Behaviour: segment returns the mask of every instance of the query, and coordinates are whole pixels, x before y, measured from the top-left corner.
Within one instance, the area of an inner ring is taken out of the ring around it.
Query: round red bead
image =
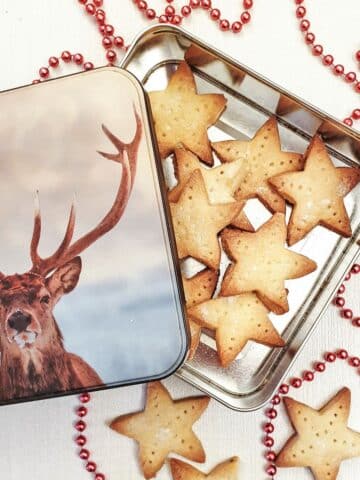
[[[275,395],[272,399],[271,402],[273,405],[277,405],[280,404],[281,400],[280,396],[279,395]]]
[[[86,392],[87,393],[82,393],[79,398],[81,403],[88,403],[90,400],[90,394]]]
[[[94,6],[101,7],[103,4],[103,0],[93,0],[93,3],[96,5]]]
[[[356,73],[351,71],[352,72],[348,72],[345,76],[345,78],[346,82],[351,83],[353,83],[356,79]]]
[[[242,27],[242,26],[241,22],[237,21],[235,23],[234,21],[231,27],[232,31],[235,33],[239,33],[241,31]]]
[[[326,367],[326,365],[322,362],[317,362],[314,367],[317,372],[321,372],[320,373],[325,371]]]
[[[103,46],[107,49],[112,47],[113,43],[112,38],[108,36],[104,36],[102,40],[102,42]]]
[[[88,62],[84,63],[84,70],[87,71],[92,70],[94,68],[94,64],[91,62]]]
[[[250,22],[251,18],[251,14],[247,11],[246,11],[242,13],[240,17],[241,21],[241,22],[245,24]]]
[[[82,406],[81,406],[77,408],[76,413],[79,417],[85,417],[87,415],[88,411],[86,407]]]
[[[359,120],[360,118],[360,109],[354,109],[352,113],[352,118],[356,120]]]
[[[108,50],[106,53],[106,57],[108,61],[112,63],[116,60],[117,56],[116,52],[113,50]]]
[[[36,79],[32,81],[32,84],[38,84],[42,82],[38,79]]]
[[[351,271],[347,273],[344,279],[345,281],[349,281],[351,278]]]
[[[39,69],[39,74],[41,78],[47,78],[49,76],[49,72],[50,73],[48,68],[47,67],[43,67]]]
[[[291,385],[295,388],[300,388],[302,384],[302,380],[299,378],[293,378],[291,381]]]
[[[301,31],[305,32],[306,31],[310,28],[310,21],[306,19],[303,19],[300,23],[300,27]]]
[[[99,30],[102,35],[105,35],[105,26],[106,25],[102,24],[100,25],[99,26]]]
[[[345,304],[345,299],[343,297],[337,296],[339,297],[335,297],[334,302],[335,305],[339,307],[343,307]]]
[[[301,6],[296,9],[296,16],[299,18],[303,18],[306,14],[306,8],[302,6]]]
[[[78,53],[73,56],[73,60],[76,64],[81,65],[83,63],[84,59],[82,54]],[[81,400],[81,397],[80,398]]]
[[[345,349],[341,349],[337,351],[337,357],[341,359],[343,359],[343,360],[348,358],[348,353]]]
[[[75,440],[76,444],[80,446],[84,446],[86,444],[87,440],[87,438],[83,435],[78,435]]]
[[[342,317],[349,320],[352,319],[353,315],[353,313],[351,309],[343,309],[341,312]]]
[[[68,51],[63,51],[61,54],[61,59],[65,62],[70,62],[72,57],[71,53]]]
[[[346,288],[344,284],[341,284],[337,292],[337,293],[341,295],[342,294],[345,292]]]
[[[353,125],[353,120],[349,117],[348,117],[344,119],[343,122],[346,125],[350,127]]]
[[[221,30],[225,31],[229,30],[230,26],[230,22],[228,20],[224,19],[220,21],[220,26]]]
[[[358,93],[360,93],[360,82],[357,82],[355,86],[355,91]]]
[[[83,420],[79,420],[79,421],[75,423],[75,429],[79,431],[79,432],[83,432],[86,428],[86,424]]]
[[[181,10],[181,14],[185,17],[189,16],[191,13],[191,7],[187,5],[186,5],[184,6],[183,6]]]
[[[106,35],[112,36],[114,33],[114,28],[111,24],[108,24],[104,25],[104,27]]]
[[[323,64],[327,66],[328,66],[332,65],[334,61],[334,57],[333,56],[328,54],[329,55],[325,55],[323,59]]]
[[[59,64],[59,59],[57,57],[53,56],[49,58],[49,65],[54,68],[56,68]]]
[[[334,74],[337,75],[342,75],[344,72],[344,66],[340,64],[338,64],[334,66]]]
[[[309,382],[313,381],[314,377],[314,373],[311,371],[305,371],[303,375],[303,379],[308,382]]]
[[[246,9],[251,9],[253,6],[253,0],[243,0],[243,7]]]
[[[320,45],[318,44],[313,46],[312,51],[313,55],[318,56],[320,56],[323,52],[323,47]]]
[[[358,62],[359,61],[360,63],[360,50],[358,50],[355,55],[355,56]]]
[[[159,22],[162,23],[167,23],[168,19],[166,15],[160,15],[159,18]]]
[[[357,317],[352,320],[352,325],[356,327],[360,327],[360,317]]]
[[[314,43],[315,39],[316,38],[314,34],[310,32],[308,32],[305,36],[305,40],[308,45],[309,43],[309,45]]]
[[[119,48],[122,48],[124,45],[124,41],[123,37],[119,36],[115,36],[113,41],[115,46]]]
[[[266,411],[266,416],[271,419],[275,419],[277,416],[277,411],[273,408],[271,408]]]
[[[89,450],[85,449],[81,449],[79,453],[79,457],[84,460],[85,460],[89,459],[90,455],[90,454]]]
[[[151,20],[155,18],[156,17],[156,13],[154,9],[153,9],[150,8],[146,10],[146,17]]]
[[[172,6],[170,5],[165,8],[165,14],[168,16],[173,16],[175,13],[175,8]]]
[[[360,366],[360,358],[356,357],[351,357],[349,360],[349,364],[354,367],[356,367],[356,368]]]
[[[295,4],[299,5],[303,3],[304,0],[295,0]]]
[[[220,10],[216,8],[215,8],[211,10],[210,15],[211,19],[216,21],[220,19],[221,14]]]
[[[272,464],[268,466],[266,470],[266,473],[271,476],[275,476],[277,472],[277,469],[275,465]]]
[[[325,354],[325,360],[328,362],[332,363],[336,360],[336,356],[333,352],[329,352]]]
[[[264,445],[268,448],[271,448],[274,444],[274,439],[271,437],[267,435],[263,440]]]
[[[360,265],[358,264],[354,264],[351,269],[351,273],[353,274],[357,274],[360,273]]]
[[[198,8],[200,5],[200,0],[190,0],[190,7],[194,8]]]
[[[87,0],[79,0],[77,1],[81,4],[86,4],[87,2]]]
[[[181,16],[177,15],[174,15],[171,20],[171,23],[175,25],[180,25],[182,21],[182,20]]]
[[[89,472],[95,472],[97,467],[95,463],[93,462],[88,462],[86,465],[86,470]]]
[[[105,475],[101,473],[97,473],[95,476],[95,480],[105,480]]]
[[[201,6],[203,9],[208,10],[210,7],[211,9],[211,0],[201,0]]]
[[[92,3],[88,3],[85,8],[87,13],[91,15],[94,15],[96,11],[96,8],[94,4]]]
[[[269,422],[264,425],[263,429],[265,432],[266,433],[270,434],[274,432],[275,428],[273,424]]]
[[[142,0],[139,0],[137,3],[138,9],[142,11],[145,11],[146,10],[148,6],[146,1]]]
[[[274,462],[276,459],[276,454],[275,452],[270,450],[271,451],[266,452],[265,457],[269,462]]]
[[[279,392],[282,394],[286,395],[289,391],[289,386],[285,384],[282,384],[279,388]]]

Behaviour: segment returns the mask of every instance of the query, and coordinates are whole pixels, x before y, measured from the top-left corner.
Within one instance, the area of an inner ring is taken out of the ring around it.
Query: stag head
[[[33,232],[30,249],[30,254],[32,265],[31,270],[23,274],[5,275],[0,272],[0,350],[3,355],[9,354],[14,355],[33,354],[34,350],[41,352],[62,340],[61,335],[52,312],[56,304],[64,294],[68,294],[77,286],[82,268],[81,253],[112,229],[119,222],[126,208],[135,178],[137,154],[142,134],[142,129],[140,117],[135,110],[136,130],[134,138],[131,143],[124,143],[116,137],[103,125],[103,131],[118,151],[113,154],[99,152],[104,158],[117,162],[122,165],[119,187],[113,204],[99,224],[79,239],[73,241],[76,215],[74,205],[71,208],[65,235],[58,249],[49,257],[43,258],[39,255],[38,250],[41,233],[41,218],[39,205],[37,199],[35,212]]]

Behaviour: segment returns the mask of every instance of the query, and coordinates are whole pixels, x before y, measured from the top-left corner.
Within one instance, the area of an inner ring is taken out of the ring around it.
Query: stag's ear
[[[81,259],[80,257],[76,257],[64,265],[58,268],[47,280],[47,287],[53,298],[56,302],[60,299],[62,295],[69,293],[76,287],[79,279],[82,266]]]

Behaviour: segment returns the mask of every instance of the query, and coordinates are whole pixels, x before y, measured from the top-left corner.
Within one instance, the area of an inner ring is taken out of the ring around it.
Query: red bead
[[[53,56],[49,58],[49,65],[54,68],[56,68],[59,64],[59,59],[57,57]]]
[[[296,10],[296,14],[297,18],[302,18],[306,15],[306,11],[305,7],[301,6],[299,6]]]
[[[154,9],[153,9],[150,8],[146,10],[146,17],[151,20],[155,18],[156,17],[156,13]]]
[[[332,65],[334,61],[334,57],[333,56],[328,54],[329,55],[325,55],[323,59],[323,64],[327,66],[328,66]]]
[[[339,295],[343,294],[345,292],[346,288],[344,284],[341,284],[337,292]]]
[[[358,264],[354,264],[351,269],[351,273],[353,274],[357,274],[360,273],[360,265]],[[360,113],[360,110],[359,111]]]
[[[344,360],[348,358],[348,353],[345,349],[341,349],[339,350],[338,350],[336,354],[339,359],[343,359]]]
[[[231,27],[232,31],[235,33],[239,33],[241,31],[242,27],[242,26],[241,22],[236,21],[235,23],[234,21]]]
[[[97,11],[95,17],[96,15],[96,20],[98,24],[104,24],[106,18],[105,14],[100,11],[101,12]]]
[[[276,454],[275,452],[270,450],[271,451],[266,452],[265,457],[269,462],[274,462],[276,459]]]
[[[335,65],[334,70],[333,70],[335,75],[342,75],[344,72],[344,66],[340,64],[336,64],[338,65]]]
[[[48,68],[47,67],[43,67],[39,69],[39,74],[41,78],[47,78],[49,77],[49,73],[50,73]]]
[[[356,59],[356,60],[360,62],[360,50],[358,50],[355,55]]]
[[[105,480],[105,475],[101,473],[97,473],[95,476],[95,480]]]
[[[160,15],[158,20],[159,20],[160,23],[167,23],[168,19],[166,15]]]
[[[243,7],[246,9],[251,9],[253,6],[253,0],[243,0]]]
[[[281,400],[280,396],[279,395],[275,395],[272,399],[271,402],[273,405],[277,405],[280,404]]]
[[[103,47],[107,49],[112,47],[113,46],[113,42],[111,38],[112,37],[106,36],[104,36],[102,41]]]
[[[165,9],[165,14],[168,16],[173,16],[175,13],[175,9],[174,7],[169,5]]]
[[[216,21],[220,19],[221,13],[219,9],[215,8],[211,10],[210,15],[211,19]]]
[[[84,70],[87,71],[92,70],[94,68],[94,64],[91,62],[88,62],[84,63]]]
[[[181,16],[177,15],[174,15],[171,20],[171,23],[175,25],[180,25],[182,22],[182,20]]]
[[[277,471],[277,469],[275,465],[272,464],[267,467],[266,472],[268,475],[272,476],[272,477],[276,475]]]
[[[331,363],[335,362],[336,358],[336,356],[333,352],[329,352],[325,354],[325,359],[326,361]]]
[[[293,378],[291,381],[291,385],[295,388],[300,388],[302,384],[302,380],[299,378]]]
[[[102,35],[105,35],[105,26],[106,25],[102,24],[100,25],[99,26],[99,30]]]
[[[88,403],[90,400],[90,394],[86,392],[80,395],[79,399],[81,403]]]
[[[300,27],[301,31],[305,32],[306,31],[310,28],[310,21],[306,19],[303,19],[300,23]]]
[[[191,13],[191,7],[187,5],[185,6],[183,6],[181,10],[181,14],[185,17],[188,17]]]
[[[284,395],[286,395],[289,391],[289,386],[285,384],[282,384],[279,388],[279,392]]]
[[[211,0],[201,0],[201,7],[206,10],[210,9],[211,7]]]
[[[266,415],[269,419],[275,419],[277,416],[277,411],[273,408],[268,409],[265,413]]]
[[[269,422],[270,423],[266,423],[263,428],[264,432],[270,434],[274,432],[275,428],[273,424]]]
[[[353,120],[349,117],[348,117],[344,119],[343,122],[346,125],[350,127],[352,127],[353,123]]]
[[[315,39],[316,38],[314,34],[310,32],[308,32],[305,36],[305,40],[308,45],[309,43],[309,45],[314,43]]]
[[[352,72],[348,72],[345,76],[345,81],[348,83],[353,83],[356,79],[356,73],[351,71]]]
[[[335,297],[334,302],[335,305],[339,307],[343,307],[345,304],[345,299],[343,297],[337,296],[339,297]]]
[[[77,1],[81,4],[86,4],[87,2],[87,0],[79,0]]]
[[[360,327],[360,317],[357,317],[352,320],[352,325],[356,327]]]
[[[123,37],[119,36],[118,36],[114,37],[114,38],[113,42],[116,47],[121,48],[124,46],[124,41]]]
[[[84,460],[88,460],[90,456],[90,454],[89,450],[85,449],[81,449],[79,453],[79,457]]]
[[[93,3],[96,5],[94,6],[101,7],[103,4],[103,0],[93,0]]]
[[[295,0],[295,4],[300,5],[302,3],[303,3],[304,0]]]
[[[86,465],[86,470],[89,472],[95,472],[97,467],[95,463],[93,462],[88,462]]]
[[[114,27],[110,24],[106,24],[104,27],[105,30],[105,34],[111,36],[114,34]]]
[[[78,53],[74,55],[73,56],[73,60],[77,65],[81,65],[83,63],[84,59],[82,54]]]
[[[108,50],[106,53],[106,57],[109,62],[112,63],[116,60],[117,56],[116,52],[113,50]]]
[[[351,278],[351,271],[347,273],[344,279],[345,281],[349,281]]]
[[[75,423],[75,429],[79,431],[79,432],[83,432],[86,428],[86,424],[83,420],[79,420],[79,421]]]
[[[355,86],[355,91],[358,93],[360,93],[360,82],[357,82]]]
[[[142,0],[139,0],[137,4],[139,10],[144,11],[146,10],[148,6],[146,1]]]
[[[240,17],[242,23],[245,24],[250,22],[251,18],[251,14],[247,11],[246,11],[242,13]]]
[[[198,8],[200,5],[200,0],[190,0],[190,2],[189,3],[191,8]]]
[[[220,26],[221,30],[225,31],[229,30],[230,26],[230,22],[228,20],[224,19],[220,21]]]
[[[353,313],[351,309],[343,309],[341,312],[342,317],[349,320],[352,319],[353,315]]]
[[[303,375],[303,379],[308,382],[310,382],[314,380],[314,373],[311,371],[305,371]]]
[[[360,366],[360,358],[356,357],[351,357],[349,360],[350,367],[351,366],[356,367],[356,368]]]
[[[86,416],[88,412],[87,408],[83,406],[81,406],[77,408],[76,413],[80,418],[81,416],[81,418]]]
[[[263,443],[267,448],[271,448],[274,444],[274,439],[268,435],[264,437],[263,442]]]
[[[76,444],[80,446],[84,446],[86,444],[87,440],[87,438],[83,435],[78,435],[75,440]]]
[[[36,79],[32,81],[32,84],[37,84],[41,83],[39,79]]]
[[[66,61],[66,63],[71,61],[72,56],[70,52],[68,51],[63,51],[61,54],[61,58],[65,63]]]
[[[96,11],[96,8],[94,4],[92,3],[88,3],[85,8],[87,13],[91,15],[94,15]]]
[[[313,46],[312,51],[313,55],[318,56],[320,56],[323,52],[323,47],[320,45],[318,44]]]
[[[321,373],[325,371],[326,367],[326,365],[322,362],[317,362],[314,367],[317,372]]]
[[[356,120],[359,120],[360,118],[360,109],[354,109],[352,113],[352,118]]]

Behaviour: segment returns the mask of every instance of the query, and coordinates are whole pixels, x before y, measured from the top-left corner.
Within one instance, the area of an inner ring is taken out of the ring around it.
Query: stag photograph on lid
[[[119,69],[103,68],[95,71],[63,78],[45,85],[27,87],[0,94],[0,158],[1,180],[0,199],[2,263],[0,267],[0,404],[150,380],[168,375],[182,364],[186,350],[186,334],[179,295],[177,267],[174,263],[171,232],[162,199],[161,183],[149,128],[144,94],[133,78]]]

